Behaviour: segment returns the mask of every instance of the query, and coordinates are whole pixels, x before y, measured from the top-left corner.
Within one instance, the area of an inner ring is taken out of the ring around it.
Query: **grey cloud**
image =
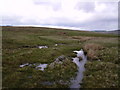
[[[20,21],[21,17],[17,16],[2,16],[2,25],[18,25],[22,24]]]
[[[40,23],[32,19],[30,19],[25,22],[22,23],[25,25],[39,25]]]
[[[55,24],[50,24],[53,25],[59,26],[63,26],[66,27],[64,26],[69,27],[73,27],[86,29],[91,30],[114,30],[118,28],[117,24],[118,26],[117,18],[115,19],[111,19],[113,18],[109,19],[108,18],[106,19],[97,19],[92,21],[86,22],[88,21],[84,22],[76,22],[69,19],[61,18],[60,18],[56,20],[60,22],[56,22]]]
[[[75,7],[75,9],[80,10],[84,10],[86,12],[93,12],[95,7],[95,3],[93,2],[78,2]]]
[[[83,30],[87,29],[85,30],[116,30],[117,28],[117,23],[115,22],[108,23],[104,22],[106,23],[100,22],[93,22],[89,23],[85,22],[87,23],[71,23],[67,24],[69,23],[62,24],[58,24],[58,26],[66,26],[71,27],[82,28]]]
[[[33,3],[37,5],[38,5],[51,6],[55,12],[56,11],[57,11],[61,9],[61,2],[53,2],[55,3],[48,1],[50,0],[34,0]]]
[[[28,20],[25,22],[21,22],[22,17],[18,16],[4,16],[2,17],[2,21],[1,25],[12,25],[10,26],[17,25],[39,25],[39,23],[34,20],[30,19],[32,20]]]
[[[63,16],[59,17],[56,16],[56,19],[55,17],[47,18],[43,21],[36,22],[34,19],[25,20],[25,22],[21,22],[21,21],[23,17],[19,16],[3,16],[2,19],[2,25],[34,25],[32,26],[37,25],[41,25],[45,26],[50,25],[58,26],[71,27],[81,28],[89,30],[114,30],[118,28],[118,19],[117,15],[116,15],[118,11],[117,6],[116,8],[117,3],[112,2],[112,3],[105,2],[107,3],[105,3],[108,9],[109,10],[101,13],[99,13],[95,12],[95,3],[93,2],[79,2],[78,4],[77,2],[75,9],[79,10],[83,10],[88,13],[91,12],[94,16],[89,20],[88,20],[81,22],[72,20],[75,18],[71,18],[67,17],[69,18]],[[53,9],[55,11],[60,10],[61,6],[61,4],[56,2],[54,3],[51,2],[47,0],[46,1],[40,0],[38,1],[40,2],[34,2],[34,4],[39,5],[47,5],[45,6],[50,5]]]
[[[110,22],[103,20],[105,21],[96,21],[89,23],[84,23],[84,25],[82,25],[83,27],[93,30],[113,30],[117,29],[118,26],[116,25],[118,25],[116,21],[112,21]]]
[[[44,0],[34,0],[33,2],[34,4],[43,5],[48,5],[52,3]]]

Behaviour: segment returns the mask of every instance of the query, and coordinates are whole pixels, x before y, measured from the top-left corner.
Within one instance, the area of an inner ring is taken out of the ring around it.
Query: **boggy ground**
[[[77,56],[72,52],[75,50],[80,50],[82,47],[87,54],[88,60],[88,61],[85,66],[86,68],[86,72],[85,70],[84,75],[82,87],[85,88],[110,88],[114,87],[114,88],[118,87],[118,84],[120,80],[118,77],[118,71],[120,60],[119,62],[118,55],[118,37],[117,35],[107,34],[93,33],[95,32],[78,31],[66,30],[61,29],[30,27],[2,27],[2,70],[3,78],[2,76],[3,81],[2,82],[3,88],[65,88],[69,87],[71,78],[76,76],[77,68],[77,66],[72,62],[72,58]],[[54,68],[47,67],[44,71],[36,70],[35,67],[31,67],[27,66],[22,68],[18,67],[22,64],[28,63],[35,64],[44,64],[44,63],[49,65],[54,62],[57,57],[62,56],[60,55],[64,55],[67,59],[61,64],[55,64]],[[49,47],[47,48],[39,49],[38,46],[42,46],[40,45],[47,46]]]

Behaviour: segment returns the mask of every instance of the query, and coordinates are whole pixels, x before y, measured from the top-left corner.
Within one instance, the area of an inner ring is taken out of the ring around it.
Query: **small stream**
[[[74,58],[73,57],[73,62],[77,65],[78,69],[77,76],[69,82],[71,82],[70,88],[78,88],[78,89],[82,86],[80,84],[82,83],[83,75],[84,70],[85,72],[85,67],[84,66],[87,61],[87,57],[84,55],[84,51],[82,49],[78,51],[72,51],[78,55]],[[26,66],[36,66],[34,67],[38,70],[44,71],[44,70],[47,66],[49,64],[32,64],[26,63],[21,65],[20,64],[20,68],[22,68]],[[40,46],[39,48],[41,49],[42,48],[48,48],[44,46]],[[45,84],[50,84],[51,86],[51,83],[47,82],[42,83]],[[63,56],[58,57],[61,58],[62,57],[63,59]],[[57,61],[59,61],[58,59]]]
[[[71,79],[71,83],[70,88],[80,88],[80,83],[82,83],[83,75],[84,70],[85,72],[85,67],[84,66],[87,61],[87,57],[84,55],[84,51],[82,49],[79,51],[75,51],[73,52],[77,53],[77,57],[73,58],[73,62],[78,66],[78,70],[77,75],[72,81]],[[80,62],[79,58],[83,58],[82,59]]]

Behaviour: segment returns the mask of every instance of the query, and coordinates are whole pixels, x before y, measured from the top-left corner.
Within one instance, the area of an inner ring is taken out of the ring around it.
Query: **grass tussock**
[[[98,56],[98,54],[99,56],[98,51],[104,49],[102,48],[104,47],[99,44],[92,43],[88,43],[84,45],[83,48],[85,52],[87,52],[88,61],[89,60],[94,60],[99,59]]]

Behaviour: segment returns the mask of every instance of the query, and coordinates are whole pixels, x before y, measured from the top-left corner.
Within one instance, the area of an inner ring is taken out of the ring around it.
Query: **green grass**
[[[79,31],[67,30],[50,28],[28,27],[3,27],[2,30],[2,70],[3,78],[2,76],[3,81],[2,82],[3,88],[64,88],[69,87],[70,82],[69,82],[71,78],[76,76],[77,68],[77,66],[73,63],[71,59],[76,56],[73,52],[75,50],[79,50],[89,43],[96,43],[101,45],[105,48],[102,50],[96,50],[96,53],[98,53],[98,56],[101,61],[95,61],[97,60],[89,61],[87,62],[86,66],[86,70],[84,76],[83,83],[82,87],[87,88],[91,87],[89,88],[101,87],[99,88],[108,87],[118,87],[117,85],[119,80],[118,79],[118,65],[120,62],[117,58],[118,54],[117,49],[118,51],[118,42],[117,35],[107,34],[93,33],[95,32]],[[18,67],[22,64],[27,63],[35,64],[34,63],[40,64],[41,63],[45,63],[49,65],[50,63],[54,62],[55,59],[61,55],[65,55],[68,59],[62,64],[56,64],[54,69],[47,67],[44,72],[37,70],[33,67],[29,67],[27,66],[22,68]],[[87,37],[91,37],[95,39],[86,40],[86,41],[78,38],[74,38],[72,37],[77,37],[79,36],[83,38]],[[45,45],[49,48],[41,49],[35,47],[40,45]],[[54,83],[51,85],[43,85],[44,82],[49,82]],[[68,84],[64,84],[60,83],[61,81]],[[25,46],[30,46],[26,49]],[[56,47],[55,44],[59,44]],[[104,77],[103,79],[100,77]]]
[[[102,88],[100,87],[105,88],[118,88],[118,81],[119,83],[118,76],[118,68],[119,66],[115,64],[110,62],[94,61],[94,63],[92,62],[87,62],[86,67],[87,68],[85,74],[85,78],[84,76],[83,82],[84,82],[82,87],[85,88]]]

